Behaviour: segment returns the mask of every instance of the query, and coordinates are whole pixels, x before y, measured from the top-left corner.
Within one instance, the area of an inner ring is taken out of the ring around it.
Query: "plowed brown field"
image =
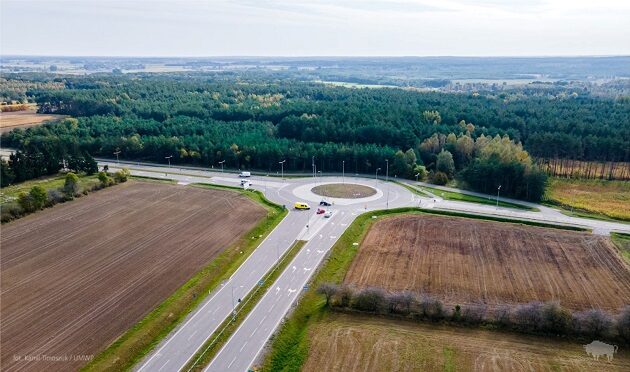
[[[627,371],[630,364],[630,352],[621,345],[610,363],[604,355],[597,361],[585,353],[582,344],[544,338],[483,330],[431,325],[353,315],[330,314],[327,318],[313,325],[309,335],[310,344],[308,356],[302,371],[468,371],[482,372],[491,371],[564,371],[568,372]]]
[[[394,291],[407,290],[432,294],[448,304],[485,303],[489,305],[522,303],[532,301],[558,300],[565,307],[577,310],[594,307],[616,311],[630,302],[630,269],[621,258],[608,238],[582,233],[496,222],[423,215],[406,215],[383,219],[374,224],[362,244],[345,278],[345,282],[361,287],[374,286]]]
[[[171,185],[159,183],[130,181],[2,226],[1,299],[1,371],[75,370],[87,361],[73,359],[95,354],[109,344],[166,298],[264,216],[265,210],[246,197],[232,192]],[[61,358],[51,362],[47,357]]]

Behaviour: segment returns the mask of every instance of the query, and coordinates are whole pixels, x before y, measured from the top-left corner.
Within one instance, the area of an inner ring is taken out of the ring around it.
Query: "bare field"
[[[2,371],[33,370],[75,370],[87,361],[72,360],[76,356],[96,354],[132,326],[244,233],[252,228],[266,213],[265,209],[244,196],[227,191],[178,186],[160,183],[131,181],[46,210],[2,226],[2,241],[1,366]],[[64,356],[70,359],[60,362],[37,360],[32,362],[16,361],[14,357],[43,356]]]
[[[8,132],[16,128],[25,128],[40,125],[48,121],[52,121],[61,119],[65,117],[65,115],[39,114],[33,111],[19,111],[17,112],[6,112],[0,113],[0,133]]]
[[[405,215],[383,219],[375,223],[366,236],[344,279],[345,283],[363,287],[374,286],[394,291],[409,290],[434,295],[447,304],[485,303],[490,306],[494,305],[556,300],[569,309],[579,310],[595,307],[615,312],[630,301],[630,269],[616,251],[610,239],[585,233],[469,219],[422,215]]]
[[[309,354],[302,370],[309,371],[495,371],[626,371],[630,363],[630,351],[621,347],[610,363],[603,356],[597,361],[587,355],[581,344],[539,337],[518,335],[486,330],[459,328],[422,324],[354,315],[330,314],[327,318],[313,325],[309,332],[310,343]]]

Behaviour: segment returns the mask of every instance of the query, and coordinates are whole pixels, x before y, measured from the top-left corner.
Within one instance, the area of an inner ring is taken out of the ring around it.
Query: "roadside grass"
[[[550,178],[544,198],[545,203],[565,209],[567,213],[581,217],[612,220],[630,221],[630,182],[626,181],[591,180],[568,179],[558,178]]]
[[[309,289],[305,292],[296,309],[281,325],[270,341],[270,347],[264,359],[262,366],[262,371],[300,371],[308,356],[309,346],[309,327],[323,318],[330,311],[325,305],[325,299],[316,293],[317,288],[323,283],[330,283],[341,284],[346,273],[358,251],[363,240],[373,223],[383,216],[392,216],[404,214],[433,214],[514,223],[521,223],[529,225],[581,231],[587,230],[575,227],[554,225],[525,221],[518,221],[500,218],[489,217],[453,212],[430,210],[422,210],[415,208],[400,208],[396,209],[367,212],[358,216],[353,223],[349,226],[332,248],[309,284]]]
[[[195,187],[230,189],[238,192],[263,205],[267,210],[267,216],[237,241],[226,249],[182,286],[135,325],[126,332],[99,354],[89,363],[82,368],[83,371],[114,371],[129,370],[163,340],[178,324],[225,280],[229,278],[256,248],[260,243],[278,224],[288,213],[284,208],[269,201],[259,191],[245,191],[239,188],[225,187],[218,187],[214,185],[196,184]]]
[[[262,285],[260,285],[254,290],[246,295],[237,310],[236,316],[226,319],[191,360],[183,369],[186,371],[201,371],[208,365],[246,318],[259,301],[267,292],[270,287],[292,261],[306,243],[306,241],[299,240],[294,242],[287,252],[282,257],[279,264],[274,266],[262,279]]]
[[[0,189],[0,203],[4,204],[9,202],[16,201],[21,193],[28,193],[33,186],[38,185],[47,190],[52,189],[58,189],[63,187],[65,180],[65,174],[58,174],[51,176],[47,176],[36,179],[25,181],[18,184],[5,187]],[[79,181],[81,189],[79,193],[86,189],[89,190],[100,183],[96,174],[88,176],[79,174]]]
[[[630,234],[611,232],[611,238],[612,242],[616,245],[620,252],[622,256],[627,262],[630,266]]]
[[[481,204],[492,205],[496,205],[496,199],[480,197],[457,192],[447,191],[439,189],[426,186],[415,186],[423,190],[448,200],[461,201]],[[532,211],[540,211],[536,208],[530,207],[520,204],[502,201],[499,201],[498,205],[502,207],[518,209]]]

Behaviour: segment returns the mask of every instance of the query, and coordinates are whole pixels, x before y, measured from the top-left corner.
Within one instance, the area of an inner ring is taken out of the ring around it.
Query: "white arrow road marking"
[[[317,253],[320,254],[324,252],[325,251],[319,250],[317,250]]]
[[[276,288],[276,294],[278,294],[281,289],[279,286]]]
[[[293,293],[297,291],[297,289],[288,289],[288,293],[289,291],[288,296],[289,296]]]
[[[306,267],[302,269],[305,271],[309,271],[312,269],[310,268],[306,268]]]
[[[297,268],[296,266],[295,266],[292,267],[293,271],[294,273]]]

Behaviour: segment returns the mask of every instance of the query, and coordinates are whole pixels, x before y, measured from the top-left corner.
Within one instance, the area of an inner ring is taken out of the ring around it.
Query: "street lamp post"
[[[420,173],[418,173],[414,176],[416,177],[416,182],[419,182],[419,177]]]
[[[286,160],[286,159],[279,162],[279,163],[281,166],[281,179],[284,180],[283,170],[283,166]]]
[[[314,156],[312,156],[312,175],[314,179],[316,177],[315,164],[314,160]]]
[[[386,207],[388,210],[389,198],[389,191],[388,174],[388,169],[389,161],[390,160],[386,159],[386,182],[387,192],[386,203]]]
[[[221,171],[223,174],[224,168],[224,166],[225,160],[220,161],[219,163],[221,166]]]
[[[378,173],[381,169],[382,168],[377,168],[375,174],[375,185],[377,185],[378,181]]]
[[[168,160],[168,167],[171,168],[171,164],[170,160],[173,156],[171,155],[169,156],[167,156],[164,158]]]
[[[343,160],[342,163],[342,183],[345,184],[345,160]]]
[[[115,154],[116,155],[117,163],[118,165],[119,163],[119,155],[121,152],[121,150],[118,150],[112,154]]]
[[[498,208],[499,196],[500,188],[501,190],[501,185],[499,185],[497,191],[496,207],[497,210]]]

